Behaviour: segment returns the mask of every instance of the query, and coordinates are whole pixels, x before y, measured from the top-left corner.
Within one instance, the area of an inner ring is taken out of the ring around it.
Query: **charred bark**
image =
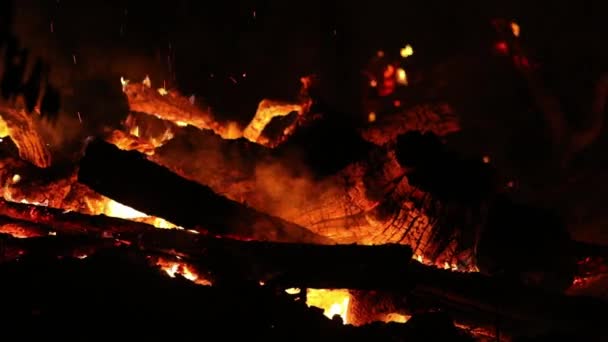
[[[92,140],[88,145],[81,161],[78,176],[79,182],[87,185],[96,191],[117,201],[150,215],[164,218],[173,223],[187,228],[205,231],[223,236],[233,235],[253,239],[289,242],[331,243],[329,239],[318,235],[305,228],[276,217],[257,211],[242,204],[217,194],[208,187],[185,179],[154,163],[149,161],[140,153],[123,151],[113,145],[100,140]]]

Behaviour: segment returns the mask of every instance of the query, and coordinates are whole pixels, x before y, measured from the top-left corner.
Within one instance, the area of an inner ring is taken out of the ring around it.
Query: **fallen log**
[[[215,237],[208,235],[192,233],[181,229],[159,229],[147,224],[101,215],[89,215],[72,212],[65,213],[59,209],[0,201],[0,217],[27,223],[24,227],[32,227],[37,232],[47,229],[60,235],[87,236],[94,238],[106,237],[124,241],[149,253],[160,253],[189,259],[204,273],[212,274],[214,282],[228,282],[232,280],[271,283],[281,288],[296,287],[326,288],[397,289],[403,288],[407,281],[407,265],[412,256],[411,247],[404,245],[387,245],[373,246],[351,245],[326,245],[247,241]]]
[[[303,227],[276,217],[271,216],[219,195],[208,187],[185,179],[150,161],[142,154],[132,151],[124,151],[113,145],[97,138],[88,143],[83,157],[80,162],[78,181],[90,187],[94,190],[123,204],[150,215],[160,217],[186,228],[209,232],[223,236],[232,235],[254,239],[286,242],[331,243],[330,239],[318,235]]]

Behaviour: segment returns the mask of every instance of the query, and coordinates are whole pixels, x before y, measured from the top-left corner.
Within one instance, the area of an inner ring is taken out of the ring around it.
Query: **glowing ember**
[[[376,121],[376,116],[375,112],[370,112],[368,115],[368,121],[371,123]]]
[[[377,87],[377,81],[375,80],[371,80],[370,83],[370,87],[374,87],[373,88]]]
[[[348,290],[340,289],[333,290],[321,289],[307,289],[307,305],[317,307],[324,310],[324,315],[330,319],[337,315],[341,317],[344,324],[347,324],[348,307],[350,300],[350,294]]]
[[[397,313],[389,313],[384,317],[383,321],[386,322],[406,323],[411,317],[410,315],[405,315]]]
[[[291,104],[263,99],[259,104],[255,115],[253,119],[243,132],[243,136],[247,139],[253,142],[257,142],[263,130],[266,126],[274,117],[285,116],[293,112],[302,113],[302,106],[298,104]]]
[[[406,58],[412,55],[413,55],[414,52],[412,46],[408,44],[405,47],[400,50],[400,55],[404,58]]]

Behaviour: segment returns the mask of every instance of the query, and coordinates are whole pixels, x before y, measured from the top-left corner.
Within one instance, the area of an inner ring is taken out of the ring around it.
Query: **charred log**
[[[203,230],[224,236],[231,235],[264,240],[299,242],[330,243],[329,239],[317,235],[305,228],[278,218],[257,211],[244,205],[221,196],[212,191],[209,187],[187,180],[148,160],[140,153],[123,151],[116,147],[101,140],[92,140],[88,145],[80,164],[78,180],[100,193],[147,214],[164,218],[175,224],[188,228]]]
[[[413,254],[410,246],[400,245],[362,246],[358,245],[323,245],[246,241],[219,238],[177,230],[157,229],[149,225],[101,215],[96,216],[73,213],[64,213],[57,209],[22,204],[2,202],[0,209],[0,215],[29,224],[38,232],[46,227],[60,235],[100,237],[105,236],[129,242],[145,251],[189,258],[215,276],[217,281],[224,282],[236,279],[255,282],[262,281],[274,284],[279,287],[346,288],[377,288],[402,289],[408,280],[406,276],[407,265]]]
[[[146,256],[129,249],[116,248],[96,253],[83,260],[71,259],[32,259],[0,266],[0,275],[3,279],[0,289],[4,293],[10,293],[0,309],[0,315],[4,322],[25,323],[34,328],[43,328],[52,322],[55,329],[46,335],[56,338],[82,338],[83,332],[110,335],[134,333],[141,338],[152,338],[166,332],[176,341],[189,341],[200,337],[200,330],[187,328],[196,325],[202,327],[207,335],[239,340],[245,330],[251,338],[272,341],[297,340],[320,341],[417,341],[423,340],[473,341],[464,331],[454,328],[454,324],[444,317],[412,317],[412,324],[378,323],[361,327],[340,324],[324,317],[321,311],[266,287],[256,286],[227,287],[213,286],[196,286],[189,282],[172,279],[152,268]],[[138,325],[128,324],[100,330],[97,322],[108,317],[127,322],[134,317],[159,324],[155,329],[143,329]],[[78,332],[72,331],[70,322],[81,320],[83,316],[88,317],[79,326]],[[14,329],[25,338],[37,336],[29,331]],[[13,330],[8,324],[4,329],[6,334]]]

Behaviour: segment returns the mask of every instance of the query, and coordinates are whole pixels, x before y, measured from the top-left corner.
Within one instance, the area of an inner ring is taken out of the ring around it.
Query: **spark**
[[[485,157],[484,155],[482,159],[483,163],[487,164],[490,163],[490,157],[486,155]]]
[[[237,81],[234,77],[230,76],[229,78],[235,85],[237,82]]]
[[[245,78],[247,77],[247,74],[246,73],[242,73],[242,77]]]
[[[54,33],[54,24],[52,20],[50,23],[50,32],[53,33]]]
[[[253,18],[256,19],[256,12],[254,9],[253,11],[252,15],[253,13]]]
[[[72,54],[73,59],[73,63],[76,65],[77,64],[76,55],[74,54]]]
[[[384,57],[384,51],[380,50],[378,51],[377,52],[377,56],[380,57]]]
[[[78,110],[77,115],[80,123],[82,123],[82,118],[80,113]]]

